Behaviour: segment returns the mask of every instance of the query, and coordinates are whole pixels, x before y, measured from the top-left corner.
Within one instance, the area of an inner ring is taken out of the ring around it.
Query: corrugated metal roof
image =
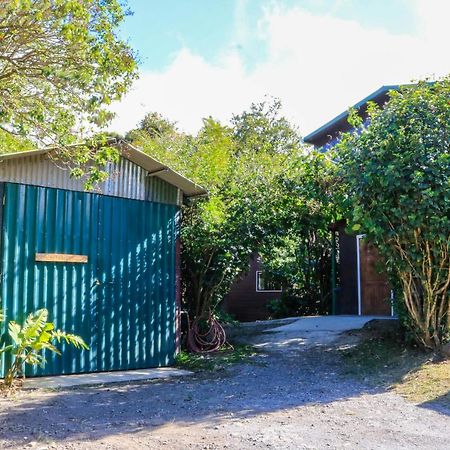
[[[186,196],[198,196],[207,194],[207,191],[202,187],[148,155],[125,141],[120,141],[118,145],[121,151],[122,155],[126,157],[149,172],[149,174],[156,174],[160,178],[177,187],[183,191]]]
[[[113,195],[118,190],[131,198],[142,198],[140,194],[132,191],[139,189],[143,184],[137,181],[143,177],[156,176],[179,189],[188,197],[206,195],[207,191],[203,188],[125,141],[118,141],[110,144],[118,148],[123,158],[121,160],[122,170],[117,172],[116,179],[111,172],[111,178],[105,183],[104,194]],[[10,178],[11,172],[7,169],[13,167],[16,160],[25,158],[31,163],[40,163],[35,167],[31,164],[15,168],[17,177],[23,182],[24,178],[29,180],[30,184],[44,185],[52,187],[64,188],[64,182],[72,184],[68,189],[73,189],[74,180],[67,176],[67,172],[60,170],[57,175],[61,180],[45,178],[47,165],[54,164],[50,159],[42,157],[52,152],[54,148],[43,149],[0,155],[0,171],[9,175],[7,181],[19,181]],[[139,167],[126,166],[126,159]],[[82,183],[79,179],[80,188],[75,190],[82,190]],[[109,171],[109,172],[113,166],[109,165]],[[47,163],[41,163],[44,159]],[[128,183],[126,187],[122,185]]]
[[[180,189],[156,176],[147,176],[147,170],[121,155],[118,162],[111,162],[106,165],[105,169],[108,174],[107,180],[96,187],[93,192],[116,197],[140,200],[144,200],[177,205],[181,205],[183,201]],[[44,187],[48,187],[81,192],[85,192],[84,181],[70,176],[68,168],[58,164],[58,160],[52,157],[49,153],[33,152],[38,154],[29,154],[23,155],[19,158],[11,158],[0,162],[0,181]]]

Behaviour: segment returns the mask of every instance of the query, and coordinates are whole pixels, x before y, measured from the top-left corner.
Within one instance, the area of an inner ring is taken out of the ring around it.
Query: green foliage
[[[190,153],[190,138],[182,133],[178,131],[175,124],[166,119],[156,112],[152,112],[147,114],[140,123],[138,128],[130,131],[125,135],[125,139],[129,142],[143,150],[151,156],[171,167],[173,169],[187,176],[191,174]],[[186,164],[182,163],[186,160]]]
[[[295,288],[288,288],[282,292],[280,298],[269,301],[267,307],[270,312],[273,319],[292,317],[318,315],[325,315],[330,313],[330,292],[328,291],[324,299],[319,294],[307,292],[305,295],[304,288],[297,289]]]
[[[399,92],[391,92],[388,104],[383,109],[372,104],[369,109],[370,124],[353,133],[344,135],[339,150],[341,175],[347,187],[348,195],[346,207],[353,220],[353,229],[366,234],[379,248],[394,279],[394,283],[401,286],[397,296],[407,311],[406,321],[417,342],[428,348],[437,348],[449,338],[450,326],[450,100],[450,82],[448,78],[434,83],[420,82],[416,85],[402,88]]]
[[[225,326],[229,325],[236,326],[240,323],[233,315],[226,312],[221,309],[218,309],[215,313],[213,317],[222,325]]]
[[[249,203],[245,196],[255,192],[256,185],[251,191],[244,191],[247,178],[251,172],[244,174],[242,168],[243,160],[236,157],[236,149],[231,130],[210,119],[206,119],[203,128],[192,142],[190,161],[190,176],[208,189],[210,197],[194,202],[183,210],[183,219],[181,231],[182,247],[182,265],[185,299],[193,316],[204,316],[214,309],[238,274],[248,266],[249,256],[257,244],[258,236],[248,210]]]
[[[240,115],[235,115],[232,120],[234,132],[234,137],[239,148],[244,148],[249,150],[254,153],[287,154],[301,146],[301,140],[297,129],[292,126],[285,117],[280,116],[281,106],[281,102],[277,98],[270,101],[252,104],[249,111],[244,112]]]
[[[9,352],[13,356],[13,360],[9,369],[5,377],[5,385],[10,386],[17,377],[24,374],[23,368],[24,364],[44,366],[46,361],[43,353],[44,349],[59,355],[60,351],[54,345],[55,341],[60,344],[63,341],[67,344],[79,349],[88,349],[88,347],[81,337],[73,334],[66,333],[60,330],[55,330],[54,324],[48,321],[48,313],[47,309],[42,309],[30,314],[22,326],[13,321],[8,322],[8,332],[11,343],[0,348],[0,354]],[[4,320],[3,314],[0,319]]]
[[[176,124],[171,122],[156,112],[149,112],[139,124],[138,129],[130,131],[126,134],[125,139],[129,141],[136,141],[141,138],[145,139],[150,138],[153,140],[161,139],[165,137],[177,135]]]
[[[27,139],[16,136],[10,133],[0,129],[0,154],[4,154],[22,151],[26,151],[31,150],[35,147],[33,143]]]
[[[136,64],[135,57],[128,45],[117,36],[117,30],[126,15],[119,0],[36,0],[28,1],[0,0],[0,128],[7,134],[25,138],[36,144],[51,145],[65,150],[61,155],[67,163],[73,166],[77,175],[86,170],[85,157],[103,159],[106,153],[101,149],[101,156],[92,157],[92,152],[83,152],[81,147],[71,153],[69,145],[84,139],[92,130],[106,126],[112,118],[109,105],[123,96],[136,76]],[[93,182],[99,181],[98,161],[94,160]]]
[[[267,308],[271,314],[270,318],[275,319],[284,318],[292,316],[296,316],[296,301],[293,305],[288,298],[287,300],[283,292],[281,298],[269,300],[267,304]]]
[[[285,291],[280,300],[270,304],[276,317],[313,314],[326,314],[330,312],[331,304],[331,237],[328,228],[331,223],[341,218],[340,204],[343,190],[336,177],[336,167],[327,154],[311,151],[301,153],[290,159],[290,163],[279,180],[281,186],[278,204],[278,218],[280,229],[284,227],[284,231],[272,234],[263,244],[260,252],[263,257],[265,270],[280,280],[285,287]]]
[[[238,275],[247,269],[251,255],[258,251],[264,255],[268,271],[286,282],[299,285],[305,298],[326,304],[329,281],[329,242],[327,228],[334,213],[331,203],[331,162],[319,153],[310,153],[302,145],[297,131],[280,114],[280,103],[275,102],[252,105],[249,111],[233,117],[231,127],[225,126],[210,118],[204,120],[202,128],[196,136],[189,136],[178,132],[174,124],[155,113],[148,114],[137,129],[126,135],[147,152],[205,187],[209,197],[192,201],[184,207],[181,232],[182,246],[182,272],[183,296],[192,317],[205,316],[216,309]]]
[[[49,153],[49,156],[57,160],[58,165],[65,165],[71,172],[71,176],[75,178],[84,178],[84,185],[87,190],[93,189],[100,183],[104,182],[108,176],[108,172],[105,171],[105,165],[109,162],[118,162],[120,156],[119,151],[116,147],[112,146],[109,138],[106,134],[98,133],[93,137],[88,139],[82,144],[58,148],[56,152]]]

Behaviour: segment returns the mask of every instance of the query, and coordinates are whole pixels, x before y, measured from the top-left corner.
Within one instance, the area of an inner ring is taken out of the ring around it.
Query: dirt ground
[[[407,402],[395,393],[372,387],[363,380],[351,379],[346,373],[343,361],[335,347],[350,344],[348,338],[332,332],[318,333],[292,331],[276,333],[261,332],[247,328],[240,333],[242,341],[254,343],[260,352],[248,362],[234,365],[222,371],[198,373],[191,377],[174,380],[50,392],[37,391],[24,393],[13,399],[0,399],[0,448],[69,449],[255,449],[441,449],[450,449],[450,410],[434,404],[415,405]]]

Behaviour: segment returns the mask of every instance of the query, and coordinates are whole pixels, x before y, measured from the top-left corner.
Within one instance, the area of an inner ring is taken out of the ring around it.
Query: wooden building
[[[271,314],[268,305],[270,301],[279,299],[282,293],[281,286],[265,279],[263,265],[260,256],[256,254],[251,257],[248,271],[244,273],[238,278],[225,298],[222,305],[223,310],[231,315],[238,320],[245,322],[259,320],[265,320],[269,318]]]
[[[378,315],[390,316],[394,314],[392,294],[386,274],[383,270],[383,263],[375,246],[366,240],[364,235],[352,234],[346,230],[345,221],[331,225],[330,230],[338,235],[338,262],[339,280],[336,290],[336,314]],[[348,112],[345,111],[305,137],[304,142],[311,144],[316,148],[325,152],[338,143],[342,133],[352,131],[352,127],[348,122]],[[399,89],[397,85],[382,87],[353,106],[367,123],[368,118],[367,109],[368,102],[373,102],[381,106],[389,100],[389,91]]]

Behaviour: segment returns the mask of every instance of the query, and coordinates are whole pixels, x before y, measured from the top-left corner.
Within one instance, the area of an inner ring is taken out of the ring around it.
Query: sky
[[[450,0],[127,0],[134,14],[126,18],[119,35],[139,54],[139,77],[128,94],[112,108],[117,114],[109,129],[124,133],[135,127],[147,112],[155,111],[175,122],[182,131],[195,133],[202,127],[202,119],[210,116],[225,123],[234,115],[248,109],[252,102],[259,102],[271,97],[279,98],[283,105],[283,113],[304,136],[382,86],[404,83],[427,77],[435,78],[450,73],[449,47],[450,43]]]

